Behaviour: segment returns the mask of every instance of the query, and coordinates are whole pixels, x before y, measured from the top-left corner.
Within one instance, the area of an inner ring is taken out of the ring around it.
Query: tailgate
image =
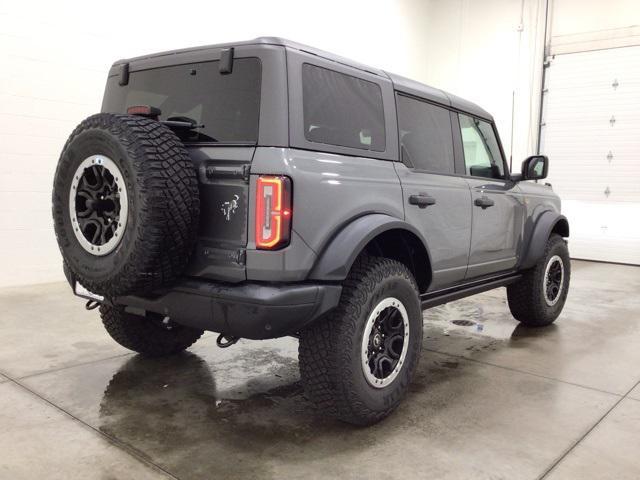
[[[246,279],[245,259],[246,255],[249,199],[249,170],[255,147],[190,147],[189,152],[198,172],[200,200],[200,222],[196,250],[185,274],[191,276],[195,276],[230,282],[239,282]]]

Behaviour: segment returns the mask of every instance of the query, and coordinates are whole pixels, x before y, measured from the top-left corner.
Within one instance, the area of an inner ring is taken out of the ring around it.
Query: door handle
[[[428,195],[420,194],[418,195],[413,195],[409,196],[409,203],[412,205],[416,205],[420,208],[426,208],[427,206],[436,205],[436,199]]]
[[[486,196],[481,196],[483,197],[477,198],[475,199],[474,204],[477,206],[481,207],[483,210],[494,205],[495,204],[493,200],[492,200]]]

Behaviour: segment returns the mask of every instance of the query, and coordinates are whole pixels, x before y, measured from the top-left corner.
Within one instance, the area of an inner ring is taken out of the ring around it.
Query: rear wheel
[[[422,342],[422,318],[418,291],[414,278],[404,265],[394,260],[374,257],[363,257],[357,260],[344,284],[343,291],[339,305],[328,317],[315,323],[301,332],[299,349],[300,371],[306,394],[323,412],[350,423],[364,425],[375,423],[390,414],[398,405],[406,393],[419,359]]]
[[[521,280],[507,287],[508,302],[511,312],[515,318],[525,325],[536,327],[545,326],[554,322],[561,312],[567,297],[570,279],[570,259],[566,242],[558,234],[552,234],[548,240],[543,256],[533,268],[525,272]]]
[[[125,312],[123,308],[101,305],[100,312],[104,327],[112,338],[122,346],[146,356],[157,357],[170,355],[178,353],[186,349],[196,342],[202,335],[203,331],[174,323],[169,318],[159,314],[149,313],[145,316],[139,316]]]

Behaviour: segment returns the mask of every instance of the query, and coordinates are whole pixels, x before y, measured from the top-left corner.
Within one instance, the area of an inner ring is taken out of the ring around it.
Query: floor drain
[[[466,327],[476,325],[476,323],[472,321],[468,320],[453,320],[452,323],[458,326],[464,326]]]

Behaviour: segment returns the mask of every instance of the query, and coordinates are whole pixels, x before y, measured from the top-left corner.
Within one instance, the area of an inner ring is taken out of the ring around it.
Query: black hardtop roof
[[[213,50],[223,48],[245,46],[274,45],[301,51],[354,68],[387,78],[392,81],[396,90],[419,97],[457,109],[488,120],[493,121],[492,115],[478,105],[452,94],[407,78],[356,62],[350,59],[319,49],[279,37],[269,37],[265,36],[246,41],[234,42],[187,48],[146,55],[128,59],[122,59],[115,62],[114,66],[121,64],[162,57],[166,57],[199,51]]]

